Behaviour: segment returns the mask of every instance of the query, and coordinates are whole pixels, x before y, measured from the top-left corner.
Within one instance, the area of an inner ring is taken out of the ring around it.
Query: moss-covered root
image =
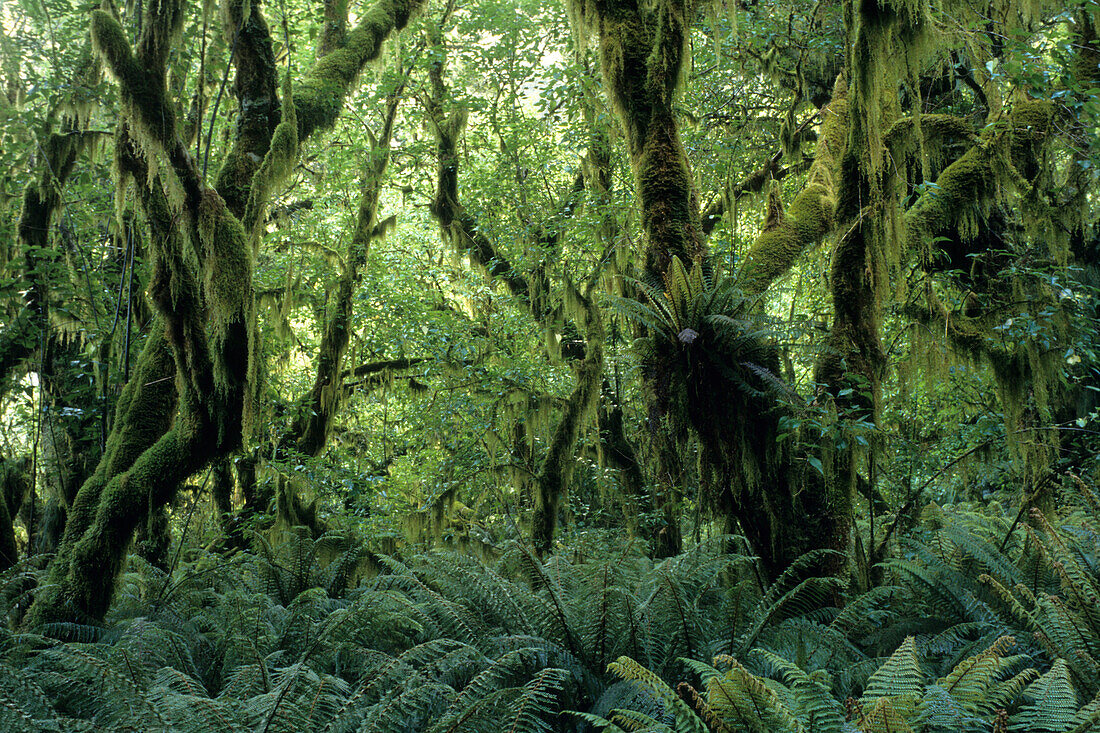
[[[770,284],[787,272],[804,252],[814,246],[831,231],[835,223],[836,183],[848,133],[848,108],[847,91],[841,79],[835,88],[833,101],[822,111],[824,116],[814,161],[806,183],[784,214],[782,220],[765,227],[756,239],[747,256],[739,277],[744,293],[751,295],[763,293]]]
[[[585,358],[576,370],[576,383],[560,421],[556,427],[550,446],[537,478],[535,505],[532,520],[532,540],[535,551],[541,556],[550,551],[556,529],[558,513],[567,490],[575,462],[574,456],[578,439],[597,406],[603,374],[604,354],[604,336],[597,309],[588,298],[573,293],[585,315],[584,319],[587,333]]]
[[[334,124],[346,97],[365,65],[379,56],[384,41],[392,32],[402,30],[413,15],[426,4],[426,0],[378,0],[365,13],[356,27],[347,34],[345,44],[322,57],[295,88],[294,102],[297,112],[299,139],[303,141],[316,131],[330,128]]]

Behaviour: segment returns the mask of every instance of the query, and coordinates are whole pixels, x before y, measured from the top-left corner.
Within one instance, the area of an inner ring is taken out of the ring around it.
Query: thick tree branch
[[[805,185],[782,216],[770,221],[749,250],[739,276],[742,289],[749,295],[757,295],[764,292],[774,281],[790,270],[801,255],[816,244],[833,229],[840,161],[845,147],[848,130],[848,108],[847,93],[843,80],[838,80],[832,102],[823,111],[824,118],[813,162]]]
[[[357,26],[347,34],[345,44],[323,56],[305,77],[295,87],[294,98],[298,119],[299,139],[303,141],[317,131],[331,128],[341,111],[344,101],[365,65],[380,55],[383,42],[391,33],[402,30],[417,11],[425,4],[425,0],[379,0],[365,13]]]

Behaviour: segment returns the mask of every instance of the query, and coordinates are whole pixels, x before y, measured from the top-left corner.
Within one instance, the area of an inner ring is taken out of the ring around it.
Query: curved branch
[[[380,55],[383,42],[392,32],[403,30],[413,15],[424,5],[426,0],[380,0],[369,9],[356,27],[347,34],[344,45],[322,57],[305,77],[295,86],[294,103],[297,109],[299,139],[303,141],[317,131],[332,128],[342,108],[344,101],[365,65]]]
[[[761,294],[777,279],[789,271],[804,252],[814,246],[834,228],[837,196],[837,181],[848,132],[848,109],[847,90],[843,79],[838,79],[832,102],[823,111],[824,118],[815,156],[806,184],[790,205],[784,216],[760,233],[751,248],[739,275],[739,281],[744,292],[751,296]]]

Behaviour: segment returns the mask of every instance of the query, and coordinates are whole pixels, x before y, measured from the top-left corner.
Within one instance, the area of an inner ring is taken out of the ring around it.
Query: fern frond
[[[729,666],[730,670],[719,676],[712,676],[706,680],[708,703],[713,710],[729,723],[762,733],[773,731],[801,731],[800,725],[785,703],[780,698],[763,680],[752,674],[733,657],[723,655],[716,658],[715,662]]]
[[[924,672],[917,657],[915,637],[907,637],[902,644],[870,678],[863,696],[864,703],[872,703],[883,697],[919,696],[924,686]]]
[[[1009,731],[1027,731],[1031,733],[1050,733],[1066,731],[1072,727],[1074,719],[1079,710],[1077,693],[1073,686],[1065,660],[1059,659],[1054,664],[1051,669],[1028,686],[1024,693],[1027,703],[1010,718]]]

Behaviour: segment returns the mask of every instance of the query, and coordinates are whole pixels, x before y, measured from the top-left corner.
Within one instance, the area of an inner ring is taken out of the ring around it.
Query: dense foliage
[[[565,0],[347,0],[248,2],[13,0],[0,7],[0,730],[509,731],[1100,731],[1100,16],[1097,0]]]

